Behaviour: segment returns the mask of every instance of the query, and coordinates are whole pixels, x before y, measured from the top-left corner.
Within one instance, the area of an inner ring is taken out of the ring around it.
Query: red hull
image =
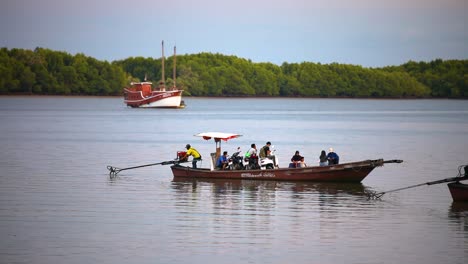
[[[191,178],[214,179],[239,179],[262,180],[295,181],[339,182],[348,182],[359,183],[376,167],[381,166],[385,163],[383,159],[377,160],[368,160],[356,162],[339,164],[331,166],[298,168],[289,168],[265,170],[216,170],[212,171],[208,169],[196,169],[179,165],[175,165],[171,166],[174,178]]]
[[[181,102],[182,90],[160,91],[151,91],[146,94],[142,91],[133,91],[129,89],[124,89],[124,101],[128,106],[135,107],[140,107],[145,106],[149,107],[170,108],[177,108],[181,107]]]
[[[453,201],[460,202],[468,202],[468,184],[463,184],[459,182],[455,182],[453,183],[449,183],[448,185]]]

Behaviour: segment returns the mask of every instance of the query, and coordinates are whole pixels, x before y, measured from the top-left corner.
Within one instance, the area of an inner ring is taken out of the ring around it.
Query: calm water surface
[[[453,203],[446,184],[426,186],[385,194],[381,200],[368,200],[364,191],[383,191],[455,176],[459,165],[468,164],[468,102],[453,100],[351,100],[319,99],[220,99],[186,98],[187,109],[174,110],[129,109],[124,106],[120,98],[16,97],[0,97],[0,263],[271,263],[465,263],[468,258],[468,205]],[[367,159],[404,159],[403,164],[388,164],[375,170],[360,184],[342,184],[239,181],[173,181],[169,166],[156,166],[125,171],[113,180],[109,178],[106,165],[125,167],[170,160],[189,142],[205,156],[214,150],[214,143],[193,137],[197,132],[218,131],[241,133],[243,137],[223,143],[223,148],[231,153],[239,146],[246,151],[252,142],[260,147],[267,141],[271,141],[277,150],[281,165],[285,167],[296,149],[301,151],[309,165],[316,164],[321,150],[334,147],[343,162]]]

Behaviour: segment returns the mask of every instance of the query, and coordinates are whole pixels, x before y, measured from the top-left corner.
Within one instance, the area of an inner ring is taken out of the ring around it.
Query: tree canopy
[[[5,94],[37,94],[60,95],[114,95],[121,94],[122,87],[126,84],[126,73],[118,66],[105,61],[100,61],[80,53],[73,56],[67,53],[40,48],[36,48],[34,51],[21,49],[14,49],[8,50],[4,47],[0,51],[0,93]]]
[[[270,63],[255,63],[246,59],[219,54],[207,53],[177,55],[177,64],[176,83],[186,96],[208,96],[323,97],[380,98],[468,98],[468,60],[444,60],[439,59],[429,62],[409,62],[399,66],[392,66],[381,68],[366,68],[361,66],[335,63],[323,64],[310,62],[274,64]],[[120,95],[130,82],[147,80],[157,83],[161,78],[162,69],[161,58],[132,57],[122,60],[110,62],[98,60],[80,53],[73,55],[63,52],[40,48],[33,50],[1,48],[0,53],[0,94],[94,95]],[[173,57],[167,57],[165,61],[165,78],[167,87],[173,85]]]

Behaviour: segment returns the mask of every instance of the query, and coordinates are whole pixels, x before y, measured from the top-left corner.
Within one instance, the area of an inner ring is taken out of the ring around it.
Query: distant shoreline
[[[183,96],[182,99],[187,98],[215,99],[273,99],[357,99],[380,100],[468,100],[468,98],[452,98],[430,97],[421,98],[415,97],[407,97],[401,98],[393,97],[304,97],[300,97],[274,96]],[[97,95],[54,95],[22,94],[12,94],[10,95],[0,94],[0,97],[51,97],[60,98],[58,97],[81,98],[123,98],[123,95],[113,95],[115,96],[107,95],[103,96]]]

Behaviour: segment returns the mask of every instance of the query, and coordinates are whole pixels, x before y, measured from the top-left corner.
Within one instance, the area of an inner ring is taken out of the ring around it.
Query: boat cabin
[[[150,82],[132,82],[131,85],[132,86],[128,88],[129,91],[136,92],[141,92],[143,97],[145,97],[151,95],[152,91],[152,83]],[[133,98],[134,99],[140,99],[138,98]],[[129,98],[129,99],[133,99],[131,98]]]

